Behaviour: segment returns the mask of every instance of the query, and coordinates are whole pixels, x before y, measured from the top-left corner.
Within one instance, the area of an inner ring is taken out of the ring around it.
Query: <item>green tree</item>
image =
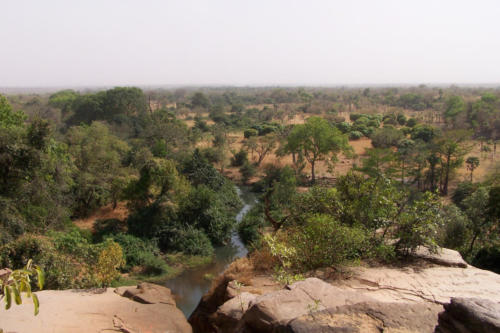
[[[305,124],[296,125],[292,130],[288,138],[286,150],[292,152],[301,151],[304,157],[311,166],[311,173],[312,183],[316,181],[315,168],[317,161],[321,161],[334,162],[338,153],[342,151],[348,152],[350,147],[347,138],[336,128],[332,126],[325,120],[319,117],[309,117]]]
[[[470,182],[474,181],[473,180],[473,174],[474,170],[478,167],[480,162],[478,157],[471,156],[466,159],[466,162],[467,168],[470,172]]]

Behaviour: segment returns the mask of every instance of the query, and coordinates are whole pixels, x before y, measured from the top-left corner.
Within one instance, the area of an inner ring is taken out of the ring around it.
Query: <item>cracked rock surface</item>
[[[116,290],[112,288],[92,290],[65,290],[59,291],[49,290],[37,292],[40,303],[40,312],[38,316],[33,316],[33,304],[28,300],[24,300],[22,305],[12,307],[8,311],[0,306],[0,326],[5,332],[28,333],[36,332],[45,333],[87,333],[91,332],[154,333],[190,333],[192,330],[182,312],[177,308],[168,288],[148,283],[142,283],[136,287],[121,287]]]
[[[485,318],[494,323],[500,322],[500,308],[487,313],[477,314],[479,310],[487,308],[487,304],[500,304],[500,275],[464,264],[459,254],[455,251],[443,249],[439,254],[430,254],[423,250],[416,253],[418,260],[403,267],[354,267],[350,269],[350,277],[343,279],[329,279],[328,274],[322,274],[322,279],[312,277],[277,290],[261,290],[250,285],[241,292],[235,292],[229,283],[224,297],[218,297],[223,302],[211,305],[216,311],[198,319],[196,309],[190,320],[194,332],[396,332],[433,332],[438,324],[438,315],[446,308],[448,313],[439,316],[458,326],[457,322],[463,321],[467,318]],[[444,332],[478,332],[482,331],[452,329]],[[453,297],[462,299],[461,307],[451,301]],[[197,322],[203,322],[203,330],[196,326]],[[463,310],[464,304],[468,304],[469,312]],[[476,319],[467,319],[470,325]],[[457,314],[469,313],[469,317]],[[200,305],[209,308],[202,301]],[[477,303],[484,299],[486,303]]]

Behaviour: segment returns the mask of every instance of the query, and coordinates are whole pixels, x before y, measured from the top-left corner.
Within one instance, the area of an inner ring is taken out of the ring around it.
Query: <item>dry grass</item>
[[[117,207],[113,211],[112,204],[107,205],[102,207],[89,217],[81,219],[74,220],[73,223],[81,229],[88,230],[93,230],[93,226],[96,220],[101,219],[116,219],[124,221],[129,215],[129,211],[126,205],[126,202],[118,202]]]

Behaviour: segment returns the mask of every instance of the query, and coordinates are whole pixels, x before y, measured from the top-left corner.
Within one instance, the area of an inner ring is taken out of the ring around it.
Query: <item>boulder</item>
[[[428,248],[423,246],[419,246],[413,254],[412,252],[412,256],[421,259],[434,263],[438,265],[449,267],[458,267],[465,268],[469,266],[463,259],[459,252],[454,250],[443,248],[438,248],[437,253],[432,253]]]
[[[364,302],[351,305],[340,306],[310,313],[297,318],[293,320],[287,325],[286,332],[295,333],[303,333],[352,332],[374,333],[395,331],[396,332],[432,333],[437,319],[437,312],[441,310],[442,306],[434,304],[417,303],[404,305],[397,303]]]
[[[219,307],[216,314],[216,325],[219,332],[226,332],[230,333],[234,332],[237,326],[243,315],[247,310],[250,304],[255,300],[258,295],[256,295],[246,292],[241,292],[241,293],[232,298]]]
[[[136,287],[120,287],[115,290],[116,293],[122,296],[144,304],[167,304],[171,305],[176,306],[175,300],[173,298],[170,289],[156,284],[142,282]]]
[[[436,328],[437,333],[495,333],[500,332],[500,303],[484,299],[472,298],[452,298],[450,303],[444,305],[445,310],[439,314],[438,326]]]
[[[342,289],[316,278],[309,278],[305,280],[297,282],[289,286],[282,290],[256,297],[254,301],[250,303],[249,308],[242,317],[243,325],[256,332],[271,332],[281,327],[284,327],[293,319],[306,314],[312,310],[316,311],[343,305],[369,301],[374,300],[369,297],[356,292]]]

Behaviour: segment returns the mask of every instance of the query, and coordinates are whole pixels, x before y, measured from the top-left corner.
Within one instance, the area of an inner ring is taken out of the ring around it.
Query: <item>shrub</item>
[[[94,222],[93,230],[94,228],[94,241],[99,242],[103,240],[104,236],[118,234],[126,231],[126,223],[118,219],[107,219],[103,220],[99,219]]]
[[[472,261],[472,265],[476,267],[492,271],[496,273],[500,274],[500,249],[496,246],[491,246],[487,247],[484,247],[478,251],[476,255]]]
[[[325,215],[316,215],[309,218],[304,226],[291,228],[286,231],[286,235],[282,235],[282,241],[287,247],[292,249],[290,257],[291,267],[300,270],[305,270],[342,264],[356,260],[361,258],[363,254],[369,252],[369,244],[366,232],[359,228],[346,226],[342,224],[331,216]]]
[[[353,131],[349,133],[349,139],[352,140],[358,140],[364,136],[363,133],[362,133],[358,131]]]
[[[337,123],[336,126],[341,132],[345,134],[346,133],[350,132],[351,128],[351,124],[347,122],[340,122],[342,123]]]
[[[209,256],[213,255],[213,248],[211,244],[210,240],[205,233],[200,230],[189,227],[187,229],[181,232],[175,243],[178,251],[181,251],[186,254],[193,255]]]
[[[240,171],[240,172],[242,176],[242,182],[245,183],[249,180],[255,175],[257,170],[256,169],[255,165],[247,161],[241,166]]]
[[[235,153],[233,157],[231,159],[231,165],[235,167],[241,166],[248,162],[248,155],[247,151],[243,150],[238,151],[240,152]]]
[[[249,128],[251,129],[246,129],[244,132],[244,138],[248,138],[247,139],[253,136],[258,136],[259,131],[253,128]]]
[[[160,256],[160,252],[157,246],[153,241],[140,239],[132,235],[122,233],[114,236],[111,239],[116,242],[122,247],[125,260],[124,270],[129,271],[134,267],[142,267],[142,273],[150,275],[157,275],[167,273],[170,269],[164,260]]]
[[[413,127],[417,124],[417,120],[414,118],[409,118],[406,123],[406,127],[407,126],[411,128]]]
[[[468,181],[464,182],[462,182],[457,185],[457,187],[453,193],[451,198],[454,204],[460,208],[465,210],[465,206],[463,205],[463,201],[467,198],[471,196],[477,189],[478,185]]]
[[[265,224],[262,207],[261,205],[256,205],[250,209],[238,225],[238,233],[243,242],[248,245],[248,244],[255,243],[259,240],[261,235],[259,231]]]
[[[400,140],[404,138],[403,133],[397,129],[391,126],[387,126],[376,130],[371,137],[372,141],[372,145],[376,148],[389,148],[397,145]]]
[[[119,244],[111,240],[107,240],[102,246],[102,250],[98,253],[97,264],[94,268],[98,283],[102,286],[106,287],[110,285],[112,281],[119,277],[118,269],[124,266],[125,262],[122,249]]]

